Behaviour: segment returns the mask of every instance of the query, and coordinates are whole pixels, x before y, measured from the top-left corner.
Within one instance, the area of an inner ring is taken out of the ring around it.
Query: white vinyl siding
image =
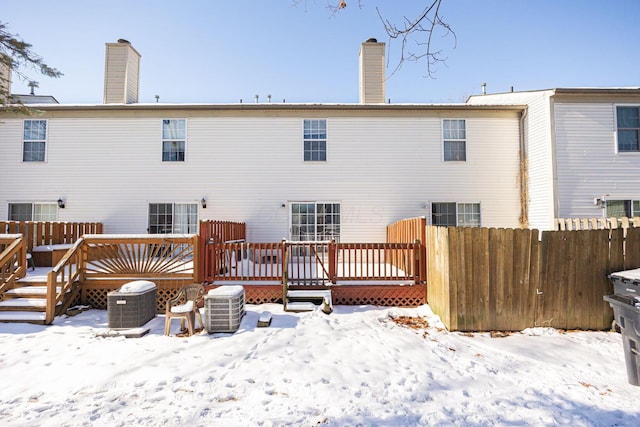
[[[616,105],[612,102],[601,103],[556,103],[555,108],[559,212],[559,217],[591,217],[603,215],[602,209],[594,205],[593,198],[603,198],[607,200],[640,200],[640,157],[626,153],[617,153],[615,136],[616,130]]]
[[[426,215],[425,203],[429,200],[481,201],[483,226],[517,227],[520,212],[518,178],[518,115],[517,111],[459,112],[435,111],[412,117],[389,117],[377,112],[359,117],[347,111],[317,110],[312,115],[326,118],[330,124],[331,160],[316,168],[301,160],[301,119],[312,114],[302,111],[278,111],[269,116],[251,116],[242,111],[217,113],[166,109],[156,113],[118,112],[118,118],[103,112],[65,117],[63,111],[48,120],[50,147],[46,171],[37,174],[20,173],[20,157],[11,144],[0,158],[3,174],[20,177],[20,185],[0,186],[0,201],[47,197],[55,201],[62,193],[69,204],[59,213],[64,221],[101,221],[107,233],[144,233],[148,226],[148,207],[150,203],[175,200],[197,203],[207,194],[208,206],[199,213],[206,219],[245,221],[250,241],[278,241],[289,236],[289,203],[293,201],[339,201],[341,209],[340,238],[341,242],[380,242],[386,240],[386,226],[400,219]],[[169,174],[158,159],[160,121],[167,117],[188,117],[188,168],[172,168]],[[460,165],[442,163],[441,119],[447,116],[466,120],[468,160]],[[16,141],[15,148],[20,147],[22,125],[15,126],[14,119],[2,118],[6,122],[0,128],[0,140]],[[97,191],[104,183],[109,183],[107,190]]]
[[[528,180],[528,218],[530,227],[545,230],[553,229],[556,205],[555,201],[554,142],[552,120],[551,98],[553,94],[552,90],[544,91],[518,92],[477,96],[471,97],[468,102],[473,105],[494,104],[527,104],[528,106],[524,121],[525,154],[527,159],[526,168],[526,173]]]

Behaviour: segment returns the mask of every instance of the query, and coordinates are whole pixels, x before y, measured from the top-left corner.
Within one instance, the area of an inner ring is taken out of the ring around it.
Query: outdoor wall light
[[[65,203],[63,199],[59,198],[57,201],[57,204],[59,208],[64,209],[65,207]]]
[[[286,206],[285,202],[284,204],[283,202],[281,205],[281,208],[285,208]]]
[[[203,197],[200,202],[203,209],[207,208],[207,199]]]

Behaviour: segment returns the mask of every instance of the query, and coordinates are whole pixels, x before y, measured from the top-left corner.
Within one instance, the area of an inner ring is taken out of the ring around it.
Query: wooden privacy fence
[[[427,229],[428,275],[428,302],[433,311],[439,315],[450,330],[467,331],[516,330],[539,326],[569,329],[605,330],[610,328],[614,316],[611,309],[602,297],[614,291],[607,275],[616,271],[640,267],[640,229],[628,228],[625,235],[624,229],[571,231],[551,231],[475,228],[431,227]]]
[[[246,238],[246,224],[238,222],[211,220],[202,220],[199,225],[199,235],[200,253],[205,255],[208,244],[221,243],[231,241],[244,241]],[[207,264],[210,262],[220,262],[220,260],[215,260],[210,257],[204,257],[203,261],[200,265],[199,277],[205,277],[208,271],[219,269],[219,266]]]
[[[640,227],[640,217],[634,217],[630,218],[624,217],[620,218],[612,217],[608,218],[600,217],[596,217],[592,218],[555,218],[555,231],[585,230],[608,229]]]
[[[52,222],[46,221],[0,221],[0,234],[15,234],[19,233],[23,235],[27,246],[27,251],[30,252],[37,246],[65,244],[74,244],[83,234],[102,234],[102,224],[94,222],[60,222],[56,221]]]
[[[425,217],[414,217],[416,218],[404,219],[396,222],[388,226],[386,230],[386,243],[419,243],[420,245],[417,255],[416,261],[420,267],[419,276],[425,281],[427,276],[426,249],[425,243],[426,241],[426,229],[427,221]],[[397,267],[402,268],[402,266]]]

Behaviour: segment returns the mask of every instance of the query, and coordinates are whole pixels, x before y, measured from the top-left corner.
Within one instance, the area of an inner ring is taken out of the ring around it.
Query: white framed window
[[[303,129],[303,141],[304,161],[312,161],[321,162],[327,160],[327,119],[304,119]]]
[[[617,152],[640,152],[640,106],[616,106],[616,113],[617,147]]]
[[[9,203],[8,208],[8,219],[12,221],[56,221],[58,217],[58,207],[56,202],[32,203],[29,202],[25,203]]]
[[[442,119],[443,141],[443,157],[444,161],[466,161],[466,120],[462,119]]]
[[[185,162],[186,138],[186,119],[163,119],[162,124],[162,162]]]
[[[640,216],[640,200],[606,200],[606,216],[619,218],[626,217],[630,218],[636,216]]]
[[[339,242],[340,234],[341,210],[340,203],[334,202],[290,202],[290,235],[292,241],[325,241],[334,239]]]
[[[445,202],[435,202],[431,204],[431,213],[432,219],[431,224],[435,226],[448,226],[471,227],[481,227],[480,203],[467,203]]]
[[[198,203],[149,203],[149,226],[148,230],[149,234],[193,234],[198,232]]]
[[[47,120],[36,120],[30,119],[28,120],[24,120],[23,129],[23,162],[44,162],[46,157],[47,125]]]

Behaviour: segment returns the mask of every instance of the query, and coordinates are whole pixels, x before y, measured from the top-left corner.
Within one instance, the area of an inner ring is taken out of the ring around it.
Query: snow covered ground
[[[51,327],[0,323],[0,424],[14,426],[220,425],[225,426],[282,425],[319,426],[428,426],[432,425],[473,426],[501,425],[640,426],[640,387],[628,385],[620,334],[604,332],[562,332],[550,329],[536,329],[501,337],[479,334],[448,333],[426,306],[415,309],[336,306],[334,313],[284,313],[280,304],[249,305],[239,331],[234,334],[201,334],[187,338],[162,336],[164,317],[159,316],[146,325],[152,330],[142,338],[98,337],[107,327],[107,311],[89,310],[74,317],[58,318]],[[274,314],[271,326],[257,329],[257,320],[264,310]],[[417,327],[409,328],[391,319],[401,316],[418,317]]]

